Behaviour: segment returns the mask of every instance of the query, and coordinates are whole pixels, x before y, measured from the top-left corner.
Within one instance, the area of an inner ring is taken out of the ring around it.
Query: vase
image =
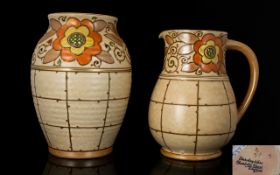
[[[122,123],[126,110],[130,94],[131,82],[131,66],[130,57],[126,45],[120,37],[116,29],[117,21],[116,17],[106,15],[85,13],[54,13],[48,15],[49,23],[49,27],[45,34],[38,42],[33,54],[31,66],[31,82],[33,99],[38,119],[48,145],[50,153],[58,157],[71,158],[91,158],[104,156],[112,152],[112,147]]]
[[[149,125],[151,133],[157,142],[162,146],[161,153],[170,158],[195,161],[212,159],[221,156],[220,148],[227,144],[233,136],[238,122],[248,107],[256,90],[258,78],[258,63],[255,54],[249,47],[242,43],[227,38],[227,33],[222,31],[198,30],[168,30],[162,32],[159,36],[165,40],[165,53],[163,69],[157,81],[150,100],[149,113]],[[235,97],[228,77],[226,73],[225,60],[225,51],[228,49],[236,50],[243,53],[246,57],[249,63],[250,69],[250,81],[247,93],[239,108],[237,109]]]

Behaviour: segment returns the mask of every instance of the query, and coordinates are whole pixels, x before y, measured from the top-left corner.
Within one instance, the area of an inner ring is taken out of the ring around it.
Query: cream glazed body
[[[116,28],[117,18],[112,16],[84,13],[55,13],[49,15],[49,27],[46,33],[39,41],[33,54],[31,69],[31,81],[33,98],[39,122],[48,144],[50,153],[58,157],[73,158],[88,158],[105,156],[111,152],[113,144],[120,128],[125,114],[130,94],[131,80],[131,68],[130,57],[125,44],[118,34]]]
[[[211,159],[221,156],[220,148],[229,142],[235,132],[238,121],[247,108],[255,91],[258,77],[258,67],[255,55],[247,46],[243,52],[248,58],[251,68],[251,77],[250,86],[246,96],[239,110],[237,108],[234,93],[227,75],[225,65],[225,53],[226,49],[232,49],[239,50],[246,45],[239,42],[227,39],[227,33],[218,31],[196,30],[169,30],[161,33],[160,36],[165,40],[165,51],[164,66],[153,91],[150,102],[149,111],[149,125],[151,133],[157,142],[162,146],[161,153],[166,156],[171,158],[185,160],[194,160],[194,161]]]

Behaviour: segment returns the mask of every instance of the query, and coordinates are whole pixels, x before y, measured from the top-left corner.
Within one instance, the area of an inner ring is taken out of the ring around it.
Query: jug
[[[162,146],[161,153],[165,156],[176,159],[197,161],[211,159],[221,156],[220,148],[229,142],[235,131],[236,125],[243,115],[248,107],[256,90],[258,79],[258,64],[257,59],[253,51],[246,45],[240,42],[233,40],[227,38],[227,32],[206,30],[168,30],[162,32],[159,36],[165,40],[165,53],[163,69],[154,88],[150,101],[149,112],[149,126],[151,133],[157,142]],[[249,63],[250,71],[250,81],[247,93],[239,108],[237,109],[235,97],[228,77],[226,73],[225,60],[225,52],[229,49],[236,50],[242,52],[246,57]]]

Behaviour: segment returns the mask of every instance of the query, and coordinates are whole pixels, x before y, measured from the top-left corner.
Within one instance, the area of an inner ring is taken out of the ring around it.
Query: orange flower
[[[89,20],[85,19],[81,21],[75,18],[70,18],[57,32],[57,38],[53,44],[53,48],[58,51],[61,51],[61,59],[68,62],[72,61],[77,60],[80,65],[86,65],[92,60],[92,56],[97,55],[101,52],[101,48],[100,43],[102,39],[99,33],[97,33],[94,29],[93,23]]]
[[[220,38],[216,37],[212,34],[205,34],[202,39],[195,42],[194,45],[194,49],[195,53],[193,59],[195,64],[196,64],[200,67],[202,71],[207,72],[207,73],[211,71],[216,72],[218,73],[223,62],[223,61],[222,40]]]

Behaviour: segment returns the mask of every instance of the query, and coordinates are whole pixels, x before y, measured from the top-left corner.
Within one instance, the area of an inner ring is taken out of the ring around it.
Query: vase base
[[[175,153],[168,150],[164,148],[160,148],[162,149],[160,150],[161,154],[165,156],[166,157],[174,159],[183,160],[196,161],[200,161],[214,159],[222,155],[222,152],[220,150],[216,152],[211,153],[199,154],[196,155],[186,154]]]
[[[101,150],[91,151],[70,151],[60,150],[49,147],[49,153],[57,157],[63,158],[78,159],[83,159],[96,158],[103,157],[111,153],[112,151],[112,147]]]

